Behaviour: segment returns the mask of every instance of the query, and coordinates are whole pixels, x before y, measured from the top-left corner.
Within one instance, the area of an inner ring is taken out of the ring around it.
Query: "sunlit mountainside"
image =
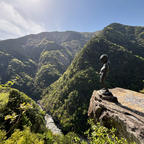
[[[61,75],[66,69],[71,62],[74,56],[95,33],[82,33],[76,32],[69,31],[65,32],[46,32],[34,35],[30,35],[16,39],[5,40],[0,42],[0,77],[1,83],[5,83],[6,81],[14,79],[17,77],[19,77],[14,87],[24,92],[30,96],[35,99],[39,99],[42,90],[58,79]]]

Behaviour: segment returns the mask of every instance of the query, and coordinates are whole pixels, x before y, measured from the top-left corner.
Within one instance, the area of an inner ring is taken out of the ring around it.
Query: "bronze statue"
[[[102,84],[103,88],[104,89],[99,90],[98,93],[101,99],[108,100],[108,101],[118,103],[117,97],[113,96],[113,95],[108,89],[105,83],[105,81],[108,75],[110,67],[110,65],[109,67],[110,63],[108,59],[108,55],[107,54],[103,54],[100,56],[100,60],[103,65],[101,69],[99,75],[100,73],[100,83]]]
[[[106,78],[109,72],[110,66],[109,68],[109,64],[108,55],[107,54],[103,54],[100,56],[100,60],[103,65],[101,69],[99,75],[100,73],[100,83],[101,83],[103,87],[102,92],[102,94],[109,95],[110,93],[105,83]]]

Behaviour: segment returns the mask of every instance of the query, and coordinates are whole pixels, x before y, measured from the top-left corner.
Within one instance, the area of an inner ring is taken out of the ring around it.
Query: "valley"
[[[28,135],[33,134],[38,143],[42,143],[47,142],[51,144],[55,142],[67,143],[67,141],[79,141],[74,144],[87,144],[88,140],[84,134],[87,130],[95,126],[92,122],[88,123],[88,109],[91,96],[94,90],[98,90],[102,88],[99,81],[99,71],[101,66],[99,58],[101,54],[105,53],[108,54],[110,61],[110,71],[107,80],[107,84],[109,88],[113,88],[118,87],[139,92],[143,92],[144,86],[144,77],[143,73],[144,69],[144,27],[138,26],[130,26],[117,23],[112,23],[104,28],[103,30],[95,32],[76,32],[72,31],[60,32],[46,32],[24,36],[17,39],[9,39],[0,41],[0,110],[0,129],[4,130],[5,136],[10,140],[15,139],[15,135],[24,135],[27,131]],[[55,133],[50,131],[50,127],[54,128],[59,134],[55,137]],[[85,140],[80,141],[79,137],[84,137]],[[38,107],[37,101],[42,108],[42,109]],[[56,125],[58,125],[61,130],[57,129]],[[33,141],[33,138],[29,137],[27,138]],[[14,82],[13,86],[10,82]],[[3,133],[1,130],[0,134]]]

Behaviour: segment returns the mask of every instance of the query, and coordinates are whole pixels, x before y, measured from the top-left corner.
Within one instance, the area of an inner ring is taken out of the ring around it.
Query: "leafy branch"
[[[8,134],[11,130],[12,132],[12,128],[13,130],[15,126],[19,123],[21,119],[24,114],[25,112],[26,114],[26,111],[33,108],[31,104],[29,103],[25,103],[25,102],[19,105],[21,106],[17,109],[20,109],[20,114],[18,115],[14,112],[13,111],[12,115],[7,115],[5,116],[5,120],[10,120],[10,123],[14,123],[12,127],[11,127],[7,133]],[[16,121],[15,123],[13,122]]]

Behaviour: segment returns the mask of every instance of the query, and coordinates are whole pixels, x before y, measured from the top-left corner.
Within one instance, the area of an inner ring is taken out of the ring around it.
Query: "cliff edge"
[[[136,142],[136,144],[144,144],[144,94],[143,94],[133,91],[121,88],[113,88],[115,89],[110,89],[110,91],[113,95],[113,96],[117,98],[118,102],[111,102],[107,100],[101,99],[100,94],[99,96],[99,91],[94,90],[94,91],[90,100],[89,108],[88,112],[88,116],[94,118],[95,122],[99,121],[103,125],[109,128],[114,127],[117,129],[117,135],[124,137],[130,142]]]

